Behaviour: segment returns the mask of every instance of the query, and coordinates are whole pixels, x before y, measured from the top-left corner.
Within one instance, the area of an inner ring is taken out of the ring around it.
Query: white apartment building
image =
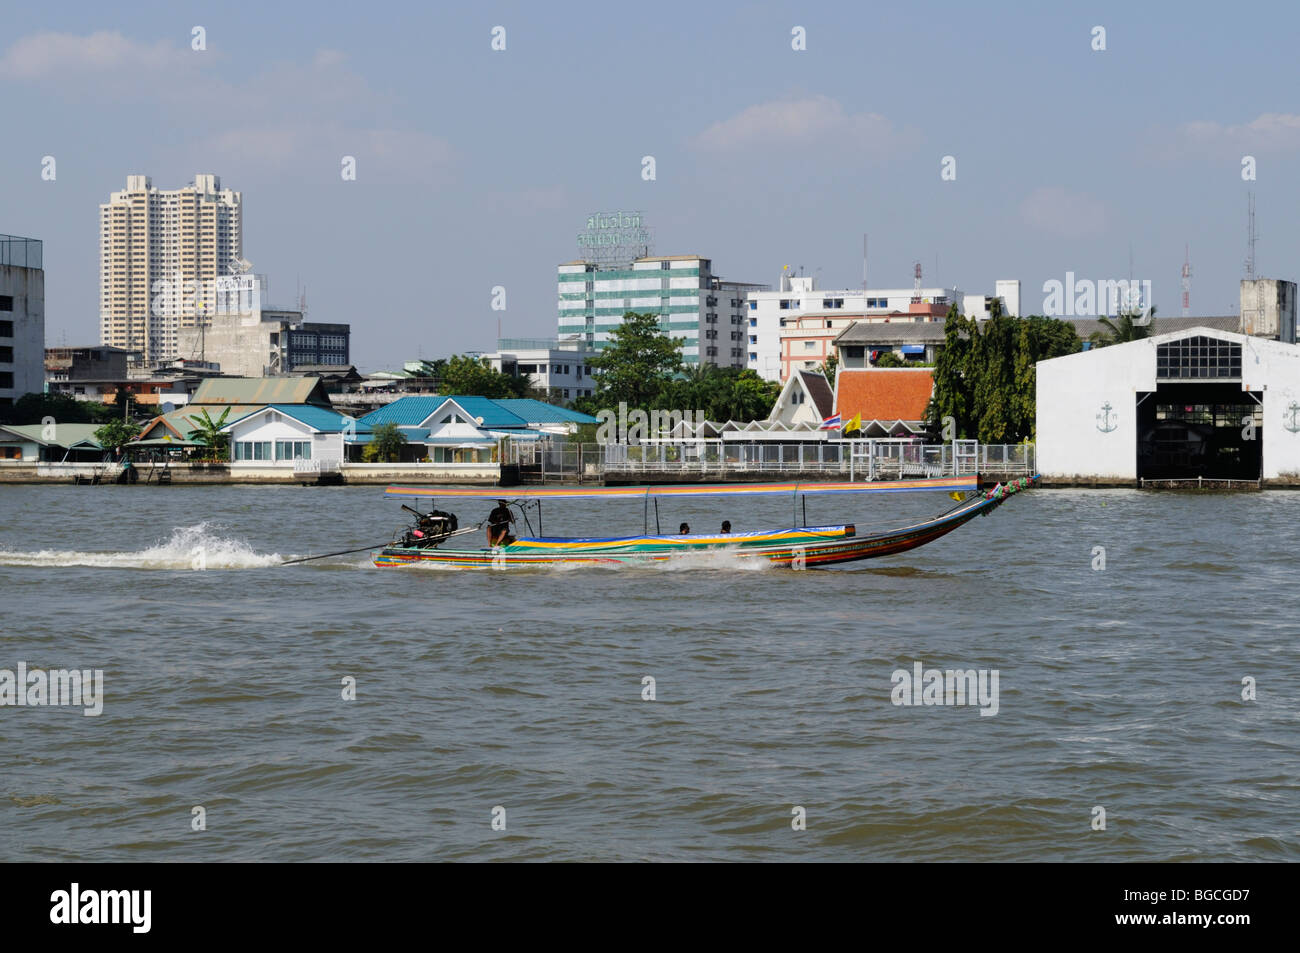
[[[753,291],[746,296],[746,366],[768,380],[785,382],[792,370],[813,369],[833,353],[830,343],[838,333],[854,321],[907,322],[943,321],[950,306],[955,302],[964,315],[979,320],[988,319],[993,299],[1000,298],[1004,315],[1019,315],[1019,280],[998,281],[995,296],[965,294],[956,288],[932,288],[819,290],[815,277],[783,274],[777,291]]]
[[[590,361],[597,351],[588,348],[581,336],[558,340],[538,339],[499,339],[497,352],[484,355],[494,370],[513,376],[527,376],[534,387],[543,388],[552,396],[568,404],[580,397],[591,396],[595,386]]]
[[[697,255],[641,257],[627,264],[608,266],[586,261],[574,261],[558,266],[558,331],[560,339],[576,336],[595,351],[603,348],[628,311],[658,314],[662,328],[683,342],[682,363],[745,368],[745,296],[766,286],[721,280],[713,273],[711,260]]]
[[[146,365],[173,360],[177,355],[179,329],[196,326],[199,316],[212,313],[214,303],[206,300],[216,279],[232,272],[231,265],[242,258],[242,194],[222,187],[218,175],[200,174],[188,186],[173,190],[157,189],[146,175],[128,175],[126,190],[111,193],[109,202],[100,205],[100,304],[101,344],[142,352]]]
[[[45,392],[45,336],[43,242],[0,233],[0,405],[9,406],[26,394]]]

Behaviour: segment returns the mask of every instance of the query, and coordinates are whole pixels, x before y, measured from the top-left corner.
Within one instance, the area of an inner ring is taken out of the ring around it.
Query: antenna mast
[[[1190,316],[1190,303],[1191,271],[1189,253],[1189,246],[1185,244],[1185,260],[1182,270],[1182,316],[1186,317]]]
[[[1255,278],[1256,248],[1257,234],[1256,230],[1255,199],[1253,192],[1248,194],[1248,255],[1245,265],[1247,278],[1251,279]]]
[[[914,264],[914,290],[912,300],[912,304],[921,304],[922,265],[919,261]]]

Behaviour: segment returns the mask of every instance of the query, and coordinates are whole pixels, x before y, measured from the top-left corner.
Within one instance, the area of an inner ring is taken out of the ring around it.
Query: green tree
[[[94,431],[95,438],[102,448],[109,450],[120,447],[133,440],[139,435],[141,427],[132,421],[114,418]]]
[[[494,369],[486,358],[463,355],[453,355],[441,370],[438,390],[440,394],[449,395],[478,396],[490,398],[514,398],[526,396],[530,390],[530,383],[527,378],[508,375]]]
[[[933,393],[928,415],[932,431],[943,434],[945,418],[951,417],[955,426],[950,436],[961,439],[974,438],[986,443],[1013,443],[1033,435],[1035,423],[1036,362],[1080,350],[1080,345],[1073,325],[1058,319],[1038,316],[1010,318],[997,311],[983,323],[962,317],[954,307],[949,312],[945,329],[945,345],[935,364]]]
[[[1143,320],[1141,313],[1132,309],[1119,312],[1114,319],[1104,316],[1099,319],[1099,324],[1103,325],[1107,330],[1094,331],[1089,337],[1090,344],[1094,347],[1103,347],[1115,344],[1144,339],[1151,335],[1153,326],[1149,321],[1153,319],[1157,308],[1152,306],[1147,317],[1148,323],[1136,323]]]
[[[28,393],[15,400],[12,406],[0,407],[0,423],[20,425],[42,423],[46,417],[51,417],[58,423],[93,423],[105,421],[114,416],[121,418],[121,411],[114,412],[110,406],[94,402],[80,401],[66,394]]]
[[[681,341],[670,337],[660,326],[656,314],[625,312],[623,322],[611,333],[609,344],[590,362],[596,375],[596,387],[587,405],[599,408],[614,408],[624,400],[630,408],[650,408],[681,368]]]
[[[396,423],[384,423],[373,427],[372,438],[363,451],[363,462],[395,462],[400,458],[401,449],[407,442],[407,437],[398,427]]]
[[[209,458],[216,460],[228,460],[229,435],[220,429],[225,426],[231,410],[227,407],[217,419],[211,418],[206,408],[201,409],[200,414],[188,417],[196,426],[187,434],[187,439],[207,446]]]
[[[832,353],[820,367],[819,369],[826,379],[833,392],[834,390],[836,377],[838,370],[838,359],[836,354]]]
[[[872,366],[878,368],[898,368],[908,366],[908,363],[895,352],[891,350],[882,352],[875,361]]]

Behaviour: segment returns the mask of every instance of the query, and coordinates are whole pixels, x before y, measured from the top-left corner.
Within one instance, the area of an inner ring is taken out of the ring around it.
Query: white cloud
[[[0,75],[15,79],[36,80],[126,70],[134,72],[163,70],[194,65],[191,51],[163,42],[148,44],[137,42],[116,31],[102,31],[84,36],[49,32],[44,32],[21,38],[9,46],[0,58]]]
[[[1104,232],[1106,225],[1106,209],[1103,203],[1085,194],[1072,192],[1062,187],[1052,186],[1036,188],[1020,205],[1020,217],[1029,226],[1059,237],[1068,238],[1096,235]]]
[[[1300,115],[1285,113],[1264,113],[1245,123],[1225,124],[1210,120],[1194,120],[1170,129],[1154,130],[1147,141],[1147,152],[1155,157],[1170,159],[1191,155],[1221,159],[1239,157],[1246,154],[1289,153],[1300,151]]]
[[[16,40],[0,56],[0,77],[39,85],[43,94],[79,101],[98,99],[119,104],[143,104],[160,124],[192,131],[176,148],[187,168],[235,167],[301,174],[310,180],[329,173],[337,178],[342,155],[355,156],[360,180],[409,183],[446,181],[454,156],[449,142],[430,133],[387,127],[381,117],[392,113],[392,96],[374,91],[365,78],[348,68],[345,53],[323,47],[300,61],[275,61],[259,73],[234,72],[231,80],[221,75],[222,59],[215,51],[193,51],[186,42],[147,44],[107,30],[85,36],[44,32]]]
[[[839,101],[823,95],[797,99],[784,99],[753,105],[733,117],[715,122],[696,137],[695,142],[700,149],[719,152],[757,147],[805,146],[823,148],[830,144],[840,151],[846,147],[878,153],[885,153],[914,147],[922,138],[916,130],[898,128],[888,118],[876,113],[849,113]]]

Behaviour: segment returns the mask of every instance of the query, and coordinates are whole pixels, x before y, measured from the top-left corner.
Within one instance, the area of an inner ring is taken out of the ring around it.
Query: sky
[[[1041,312],[1048,280],[1149,279],[1159,315],[1180,315],[1183,250],[1190,246],[1192,315],[1235,315],[1247,251],[1247,193],[1257,196],[1257,275],[1300,279],[1300,85],[1294,51],[1300,4],[1229,7],[1183,3],[555,3],[73,3],[9,5],[0,37],[0,84],[5,146],[0,151],[0,231],[44,240],[48,345],[98,343],[98,207],[133,174],[148,174],[159,188],[178,188],[205,172],[244,194],[244,257],[270,279],[269,304],[290,304],[305,285],[309,320],[352,324],[352,360],[363,371],[494,346],[498,337],[556,336],[556,264],[578,258],[577,236],[592,211],[640,210],[654,230],[656,254],[702,254],[725,279],[776,284],[784,266],[816,276],[822,289],[861,287],[863,234],[869,235],[868,281],[872,288],[909,287],[917,260],[926,284],[992,294],[995,279],[1020,279],[1023,313]],[[355,157],[356,179],[342,177],[343,156]],[[495,287],[505,288],[504,310],[493,310]]]

